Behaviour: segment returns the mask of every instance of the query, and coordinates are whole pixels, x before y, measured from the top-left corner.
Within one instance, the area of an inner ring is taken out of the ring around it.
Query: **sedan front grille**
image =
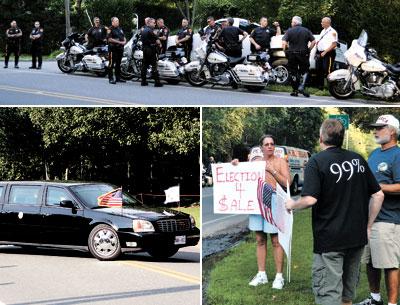
[[[188,219],[170,219],[168,220],[161,220],[157,221],[157,225],[160,231],[163,232],[171,232],[188,231],[190,228],[190,220]]]

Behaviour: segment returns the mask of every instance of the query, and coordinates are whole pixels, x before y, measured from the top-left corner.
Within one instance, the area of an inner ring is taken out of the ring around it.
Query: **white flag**
[[[172,202],[179,202],[180,200],[180,192],[179,185],[177,186],[171,187],[166,190],[164,190],[166,198],[166,200],[164,201],[164,205],[165,204]]]

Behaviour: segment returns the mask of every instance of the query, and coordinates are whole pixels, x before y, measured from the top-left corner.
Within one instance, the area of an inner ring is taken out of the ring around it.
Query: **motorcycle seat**
[[[386,66],[388,70],[395,74],[400,74],[400,63],[396,63],[398,64],[391,65],[389,64]]]
[[[246,57],[228,57],[229,59],[230,64],[233,65],[239,64],[244,62],[244,61]]]

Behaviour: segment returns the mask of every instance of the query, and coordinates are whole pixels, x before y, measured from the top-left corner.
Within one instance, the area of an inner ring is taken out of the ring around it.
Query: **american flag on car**
[[[119,189],[115,189],[105,194],[101,195],[97,198],[98,204],[100,206],[119,207],[121,207],[123,203],[122,192],[122,188],[117,188]]]
[[[275,191],[273,189],[270,185],[263,180],[264,179],[259,178],[258,181],[257,195],[260,211],[262,216],[266,221],[275,226],[276,226],[272,213],[272,196]]]

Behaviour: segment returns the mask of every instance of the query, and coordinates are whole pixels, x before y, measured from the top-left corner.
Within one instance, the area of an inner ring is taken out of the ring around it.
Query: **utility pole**
[[[70,12],[70,0],[65,0],[65,10],[66,26],[66,34],[67,36],[71,33],[71,29]]]

